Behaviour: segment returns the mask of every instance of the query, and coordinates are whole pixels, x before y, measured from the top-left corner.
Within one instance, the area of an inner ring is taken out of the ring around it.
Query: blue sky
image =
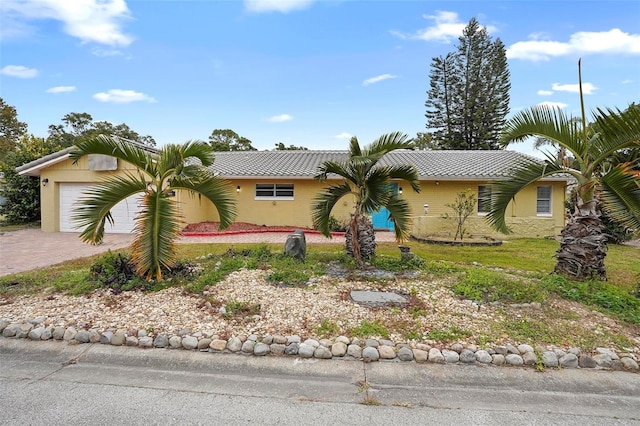
[[[127,124],[139,133],[152,135],[159,145],[207,138],[215,128],[229,128],[250,139],[257,149],[272,149],[277,142],[305,146],[311,149],[346,149],[350,135],[356,135],[363,145],[382,134],[398,130],[412,135],[425,129],[425,104],[431,58],[453,51],[463,27],[474,16],[507,46],[511,79],[511,113],[545,101],[578,115],[577,62],[581,56],[587,110],[599,107],[624,107],[640,98],[640,1],[452,1],[248,0],[244,1],[56,0],[3,0],[0,4],[0,97],[15,107],[32,134],[46,137],[48,124],[58,123],[67,112],[89,112],[94,119]],[[533,153],[529,143],[514,145],[510,149]]]

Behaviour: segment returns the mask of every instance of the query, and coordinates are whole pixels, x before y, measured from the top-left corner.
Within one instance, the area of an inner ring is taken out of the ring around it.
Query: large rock
[[[306,254],[306,240],[305,236],[304,231],[299,229],[290,234],[289,234],[285,243],[285,254],[294,258],[298,260],[304,261]]]

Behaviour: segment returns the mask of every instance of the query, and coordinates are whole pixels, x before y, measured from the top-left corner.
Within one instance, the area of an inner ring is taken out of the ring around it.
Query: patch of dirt
[[[273,226],[261,225],[244,222],[235,222],[221,232],[257,231],[264,230],[262,231],[285,230],[299,229],[308,230],[310,229],[293,226]],[[199,222],[201,223],[189,224],[183,230],[183,232],[195,232],[200,233],[219,232],[219,222]]]

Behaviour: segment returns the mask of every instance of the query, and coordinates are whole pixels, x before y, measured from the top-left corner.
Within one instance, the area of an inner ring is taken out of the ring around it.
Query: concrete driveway
[[[0,276],[21,272],[57,264],[72,259],[90,256],[112,250],[118,249],[128,246],[134,238],[131,234],[107,234],[102,244],[94,246],[82,242],[79,237],[79,233],[46,233],[36,229],[25,229],[22,230],[0,233]]]
[[[0,276],[36,269],[56,264],[73,259],[90,256],[108,251],[127,247],[133,240],[133,234],[106,234],[103,243],[97,246],[93,246],[82,242],[79,237],[79,233],[45,233],[35,228],[15,231],[0,233]],[[272,243],[284,245],[288,233],[273,232],[255,233],[194,237],[180,237],[179,243],[222,243],[226,244],[257,243]],[[344,244],[344,237],[337,237],[329,239],[317,234],[306,234],[307,244]],[[376,242],[394,241],[394,234],[390,232],[376,232]]]

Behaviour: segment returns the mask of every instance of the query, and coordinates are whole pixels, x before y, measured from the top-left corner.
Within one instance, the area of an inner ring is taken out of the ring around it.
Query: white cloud
[[[245,9],[250,12],[260,13],[267,12],[274,12],[287,13],[292,11],[305,9],[311,6],[316,0],[245,0],[244,3]]]
[[[444,11],[437,11],[435,15],[423,15],[423,18],[435,21],[435,25],[419,30],[413,34],[408,34],[396,31],[390,32],[396,36],[403,39],[416,39],[428,41],[435,41],[443,43],[450,43],[452,39],[456,39],[462,35],[464,29],[469,22],[461,22],[456,12]],[[487,26],[488,32],[494,32],[498,29],[493,26]]]
[[[36,77],[38,73],[37,69],[30,68],[20,65],[7,65],[0,70],[0,74],[6,75],[11,77],[24,78],[32,78]]]
[[[538,90],[537,93],[538,95],[543,96],[548,96],[553,94],[553,91],[545,90]]]
[[[622,81],[622,84],[629,84],[634,82],[634,80],[630,79],[626,79]]]
[[[23,1],[19,0],[2,0],[2,14],[9,16],[12,23],[18,29],[20,24],[24,33],[24,20],[43,20],[50,19],[63,22],[64,32],[85,42],[93,42],[113,46],[127,46],[133,41],[132,37],[123,33],[121,28],[123,20],[129,19],[130,15],[125,0],[74,0],[68,1],[52,0]]]
[[[58,87],[53,87],[46,90],[46,93],[51,93],[55,94],[72,92],[76,90],[76,86],[56,86]]]
[[[342,132],[334,136],[335,139],[351,139],[354,135],[351,134],[347,132]]]
[[[93,98],[101,102],[124,103],[129,103],[133,102],[142,101],[153,103],[157,102],[154,98],[150,96],[143,93],[131,90],[111,89],[111,90],[94,94]]]
[[[96,48],[91,49],[91,53],[95,56],[101,57],[105,57],[124,56],[124,54],[121,50],[115,49],[105,49],[96,47]]]
[[[565,84],[553,83],[552,88],[556,91],[562,91],[574,93],[579,93],[579,84]],[[583,94],[593,94],[597,87],[590,83],[582,83]]]
[[[555,107],[562,109],[568,106],[568,104],[560,102],[544,101],[545,102],[538,103],[538,105],[551,107],[553,108],[557,108]]]
[[[377,83],[388,79],[392,79],[397,78],[397,76],[389,74],[382,74],[365,80],[362,82],[362,86],[368,86],[368,85]]]
[[[535,39],[527,41],[516,42],[507,49],[507,56],[511,59],[519,59],[535,61],[546,61],[553,57],[569,55],[579,55],[605,53],[627,54],[636,55],[640,54],[640,34],[630,34],[615,28],[608,31],[596,32],[577,32],[571,35],[569,41],[565,42],[547,40],[543,41]]]
[[[294,118],[291,115],[287,114],[279,114],[281,115],[276,115],[268,118],[267,120],[268,122],[277,123],[290,121]]]

